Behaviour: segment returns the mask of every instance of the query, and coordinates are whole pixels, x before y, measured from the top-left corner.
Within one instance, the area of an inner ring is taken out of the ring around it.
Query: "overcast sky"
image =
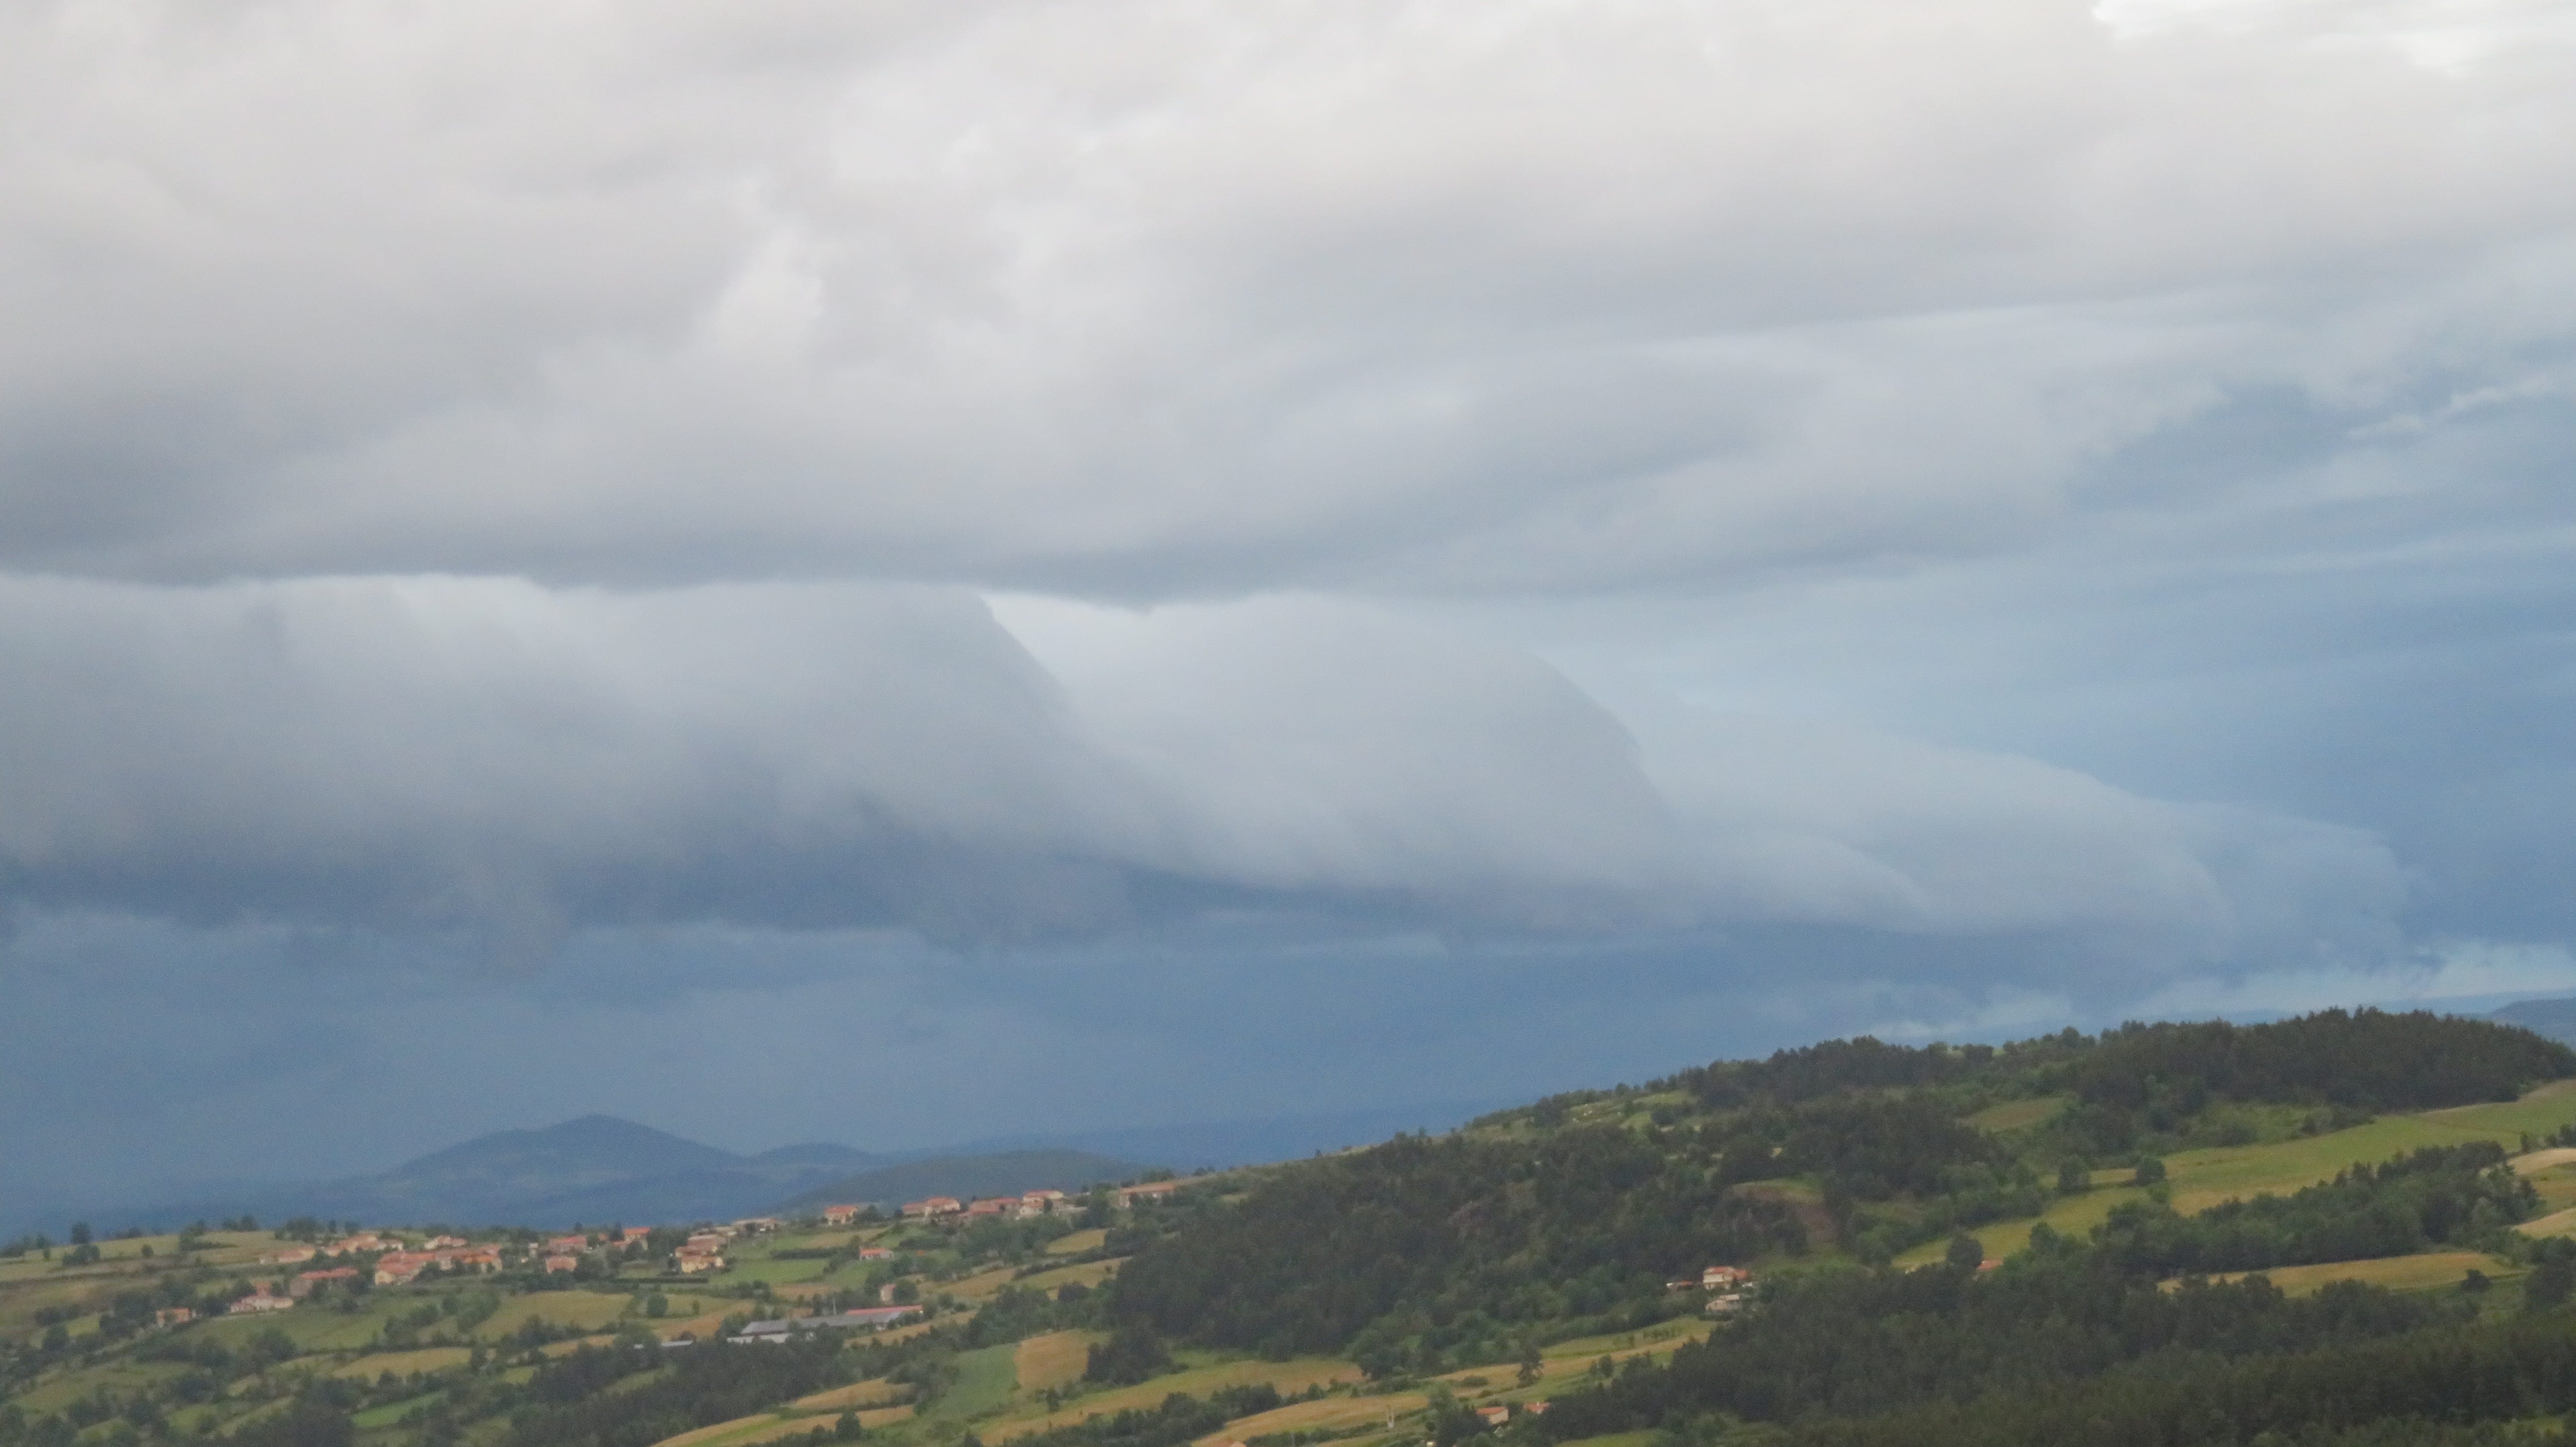
[[[865,1146],[1543,1093],[1851,1031],[1975,1039],[2155,1015],[2576,990],[2576,6],[2547,0],[1514,0],[649,3],[31,0],[0,5],[0,1209],[142,1191],[161,1181],[369,1169],[474,1133],[603,1109],[740,1149],[822,1137]]]

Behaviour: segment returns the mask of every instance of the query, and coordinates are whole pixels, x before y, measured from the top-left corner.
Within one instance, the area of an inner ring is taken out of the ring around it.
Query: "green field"
[[[2042,1123],[2061,1113],[2072,1101],[2072,1096],[2054,1095],[2032,1099],[2006,1102],[1968,1116],[1968,1123],[1985,1130],[1999,1132],[2028,1128]]]
[[[1011,1402],[1017,1387],[1017,1346],[1015,1342],[961,1353],[953,1360],[958,1373],[952,1388],[932,1405],[928,1414],[933,1418],[969,1418],[1000,1410]]]
[[[488,1341],[504,1338],[530,1320],[540,1320],[554,1327],[567,1327],[587,1332],[600,1330],[618,1322],[627,1312],[633,1300],[628,1295],[578,1291],[532,1293],[508,1299],[500,1309],[476,1328],[475,1337]],[[680,1301],[673,1299],[672,1315],[680,1314]]]
[[[755,1259],[734,1261],[722,1275],[727,1284],[762,1280],[773,1285],[784,1285],[818,1281],[825,1277],[831,1262],[821,1259],[800,1259],[782,1260]]]

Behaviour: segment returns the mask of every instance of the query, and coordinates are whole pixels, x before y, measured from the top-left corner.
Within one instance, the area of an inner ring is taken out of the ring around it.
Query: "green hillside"
[[[773,1441],[877,1440],[892,1447],[1440,1447],[1494,1435],[1497,1447],[1614,1439],[1625,1447],[1693,1447],[1693,1443],[2547,1441],[2557,1414],[2576,1410],[2576,1053],[2517,1028],[2430,1016],[2332,1013],[2258,1026],[2134,1025],[2090,1038],[2071,1031],[1998,1048],[1834,1042],[1493,1114],[1450,1135],[1189,1181],[1130,1201],[1103,1192],[1030,1219],[798,1221],[721,1242],[719,1269],[680,1271],[688,1231],[554,1245],[534,1231],[446,1247],[412,1278],[397,1268],[434,1242],[350,1239],[338,1223],[79,1241],[21,1240],[0,1251],[0,1447],[227,1440],[247,1447],[728,1447]],[[753,1322],[912,1303],[901,1323],[775,1328],[765,1345],[722,1340]],[[1704,1268],[1736,1265],[1754,1274],[1747,1290],[1703,1290]],[[501,1258],[489,1273],[453,1254],[490,1244]],[[293,1304],[231,1314],[264,1290]],[[2449,1371],[2510,1388],[2465,1394]],[[345,1265],[302,1297],[302,1272]]]

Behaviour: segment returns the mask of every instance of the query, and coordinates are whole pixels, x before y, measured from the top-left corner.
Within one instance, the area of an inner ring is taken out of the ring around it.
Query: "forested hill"
[[[1211,1346],[1286,1352],[1348,1351],[1374,1374],[1433,1371],[1509,1356],[1518,1341],[1644,1325],[1671,1311],[1666,1282],[1715,1263],[1830,1255],[1870,1264],[1979,1223],[2039,1215],[2054,1198],[2089,1189],[2095,1172],[2129,1168],[2188,1147],[2293,1139],[2350,1128],[2375,1114],[2509,1100],[2540,1082],[2576,1075],[2576,1051],[2517,1027],[2430,1014],[2332,1011],[2272,1024],[2130,1024],[2093,1037],[2070,1031],[2002,1046],[1902,1048],[1865,1037],[1788,1050],[1761,1061],[1719,1062],[1640,1087],[1568,1094],[1485,1118],[1447,1139],[1404,1138],[1372,1150],[1274,1169],[1231,1205],[1194,1211],[1138,1251],[1119,1279],[1111,1311],[1131,1328]]]

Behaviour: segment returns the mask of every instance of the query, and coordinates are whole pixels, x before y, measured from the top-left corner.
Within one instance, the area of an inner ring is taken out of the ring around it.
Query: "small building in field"
[[[227,1314],[255,1314],[286,1310],[294,1305],[291,1298],[272,1295],[263,1287],[248,1296],[236,1299],[227,1308]]]
[[[1510,1408],[1506,1405],[1497,1404],[1477,1407],[1475,1410],[1478,1417],[1489,1427],[1500,1427],[1508,1422],[1510,1415]]]
[[[552,1253],[545,1256],[542,1262],[543,1270],[548,1273],[568,1273],[577,1270],[579,1265],[579,1256],[567,1253]]]
[[[822,1215],[825,1224],[832,1226],[844,1226],[853,1223],[861,1213],[863,1207],[853,1203],[837,1203],[825,1206]]]
[[[683,1274],[696,1274],[721,1270],[725,1265],[725,1258],[719,1253],[683,1247],[675,1256],[676,1268]]]
[[[745,1235],[775,1232],[783,1227],[784,1223],[780,1218],[763,1216],[743,1219],[732,1223],[732,1228],[736,1233]]]
[[[891,1259],[895,1253],[889,1248],[878,1246],[869,1246],[861,1249],[858,1254],[860,1260],[876,1260]]]
[[[165,1307],[155,1311],[155,1325],[161,1327],[170,1327],[191,1322],[196,1314],[191,1307]]]
[[[1117,1204],[1122,1208],[1130,1208],[1139,1204],[1157,1202],[1167,1199],[1179,1188],[1180,1182],[1167,1180],[1120,1188],[1116,1195]]]
[[[1704,1269],[1699,1285],[1705,1290],[1727,1290],[1741,1287],[1752,1282],[1752,1273],[1745,1268],[1728,1265],[1713,1265]]]

